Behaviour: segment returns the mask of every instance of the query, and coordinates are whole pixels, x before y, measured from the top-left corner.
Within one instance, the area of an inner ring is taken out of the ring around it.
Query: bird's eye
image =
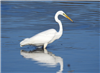
[[[62,14],[65,15],[65,13]]]

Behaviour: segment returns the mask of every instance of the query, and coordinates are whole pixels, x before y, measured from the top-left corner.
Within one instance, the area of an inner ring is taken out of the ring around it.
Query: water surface
[[[51,52],[56,56],[58,56],[62,58],[63,60],[63,73],[70,73],[67,71],[73,70],[73,72],[71,73],[99,73],[99,51],[99,41],[100,41],[99,37],[100,37],[99,25],[100,20],[99,19],[99,8],[100,10],[99,4],[100,2],[81,2],[75,1],[77,2],[71,1],[73,2],[61,1],[44,1],[40,2],[32,1],[27,2],[23,1],[7,1],[3,2],[2,0],[1,5],[1,70],[2,72],[0,73],[45,73],[49,72],[51,73],[55,73],[60,69],[60,65],[59,64],[55,67],[42,66],[37,63],[38,62],[31,60],[33,59],[27,59],[23,57],[22,56],[20,52],[22,50],[30,51],[31,50],[35,50],[35,47],[31,46],[25,46],[21,48],[19,43],[25,38],[31,37],[36,34],[42,31],[52,28],[56,29],[57,31],[59,30],[58,23],[55,22],[54,17],[55,13],[59,10],[62,10],[75,22],[73,23],[67,19],[62,16],[59,16],[59,18],[62,22],[64,31],[62,37],[51,44],[50,43],[47,47],[47,50]],[[67,66],[70,65],[70,67]]]

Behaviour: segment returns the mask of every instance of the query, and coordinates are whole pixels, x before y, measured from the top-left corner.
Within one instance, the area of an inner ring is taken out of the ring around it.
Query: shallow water
[[[47,46],[47,50],[51,52],[56,56],[58,56],[62,58],[63,60],[63,69],[62,73],[99,73],[99,65],[100,67],[99,60],[100,57],[99,52],[100,52],[99,48],[99,44],[100,38],[99,40],[100,35],[99,26],[100,26],[99,21],[100,23],[99,16],[99,8],[100,10],[99,4],[100,2],[86,2],[80,1],[82,2],[74,1],[70,2],[62,1],[55,1],[57,2],[51,1],[47,1],[37,2],[35,1],[31,2],[19,1],[21,2],[15,1],[17,2],[11,1],[7,1],[3,2],[2,0],[1,5],[1,73],[42,73],[46,72],[51,73],[56,73],[59,69],[60,71],[60,66],[59,64],[55,67],[42,66],[37,63],[37,61],[33,61],[32,59],[27,59],[21,55],[20,51],[23,50],[29,51],[35,49],[35,47],[31,46],[25,46],[21,48],[19,42],[25,38],[31,37],[37,33],[52,28],[56,29],[58,31],[59,28],[57,23],[55,22],[54,17],[55,13],[59,10],[63,10],[74,22],[74,23],[71,22],[67,19],[62,16],[59,16],[59,18],[62,22],[64,30],[62,37],[58,40],[52,43]],[[73,72],[68,72],[71,70],[73,70]],[[70,65],[70,67],[67,66]]]

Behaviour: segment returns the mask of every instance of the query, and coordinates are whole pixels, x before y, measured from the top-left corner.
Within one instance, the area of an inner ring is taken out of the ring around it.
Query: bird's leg
[[[43,47],[44,49],[44,53],[48,53],[48,51],[46,49],[47,43],[45,43]]]

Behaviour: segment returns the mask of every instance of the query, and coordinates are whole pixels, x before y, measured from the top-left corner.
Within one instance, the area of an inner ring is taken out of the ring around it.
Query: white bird
[[[55,20],[59,25],[59,31],[58,32],[54,29],[49,29],[45,31],[41,32],[30,38],[25,38],[22,42],[21,40],[20,45],[21,47],[25,45],[31,45],[39,47],[39,46],[43,46],[44,50],[44,53],[48,53],[46,49],[47,45],[58,39],[62,36],[63,32],[63,27],[61,22],[58,18],[59,15],[61,15],[67,18],[71,21],[73,22],[73,20],[67,16],[64,12],[60,10],[61,11],[58,11],[55,15]]]

